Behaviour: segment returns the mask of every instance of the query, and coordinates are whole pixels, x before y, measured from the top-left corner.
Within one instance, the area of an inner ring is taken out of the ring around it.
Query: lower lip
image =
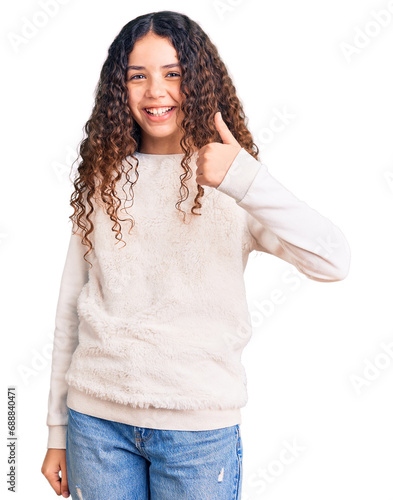
[[[176,108],[177,107],[173,107],[172,109],[164,114],[159,116],[155,116],[150,114],[144,109],[143,110],[145,114],[151,121],[156,122],[161,122],[167,120],[172,115]]]

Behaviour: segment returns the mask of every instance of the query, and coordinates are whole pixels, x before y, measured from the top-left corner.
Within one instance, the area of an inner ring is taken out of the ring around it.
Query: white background
[[[1,82],[2,140],[0,245],[2,325],[2,406],[1,496],[6,495],[6,420],[7,386],[18,386],[18,498],[56,498],[40,469],[46,453],[47,435],[46,418],[50,371],[50,354],[59,288],[70,232],[70,166],[93,104],[93,94],[109,45],[128,20],[154,10],[178,10],[198,22],[215,43],[231,75],[249,121],[249,127],[271,174],[302,200],[334,222],[343,231],[351,247],[352,258],[349,276],[341,282],[323,283],[301,278],[298,289],[284,283],[282,276],[294,267],[268,254],[252,254],[245,274],[250,310],[259,323],[243,355],[248,381],[249,402],[242,410],[242,435],[244,450],[243,499],[392,500],[393,440],[393,330],[391,318],[393,171],[392,137],[393,131],[393,2],[334,0],[326,2],[312,0],[176,1],[68,1],[25,43],[16,47],[9,36],[21,36],[23,25],[44,10],[39,0],[2,3],[2,71]],[[296,444],[300,450],[290,463],[279,464],[286,443]],[[277,289],[285,293],[285,302],[265,311],[271,293]],[[270,126],[272,118],[285,111],[291,118],[275,133]],[[364,377],[364,386],[357,392],[352,377]],[[386,355],[380,343],[392,344],[392,355]],[[363,371],[376,362],[380,369]]]

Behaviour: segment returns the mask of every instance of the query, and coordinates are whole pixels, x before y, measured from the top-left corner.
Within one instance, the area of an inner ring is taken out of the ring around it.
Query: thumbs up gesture
[[[224,143],[210,143],[202,147],[198,152],[196,163],[197,167],[196,172],[196,182],[200,185],[210,186],[215,188],[220,185],[235,158],[242,148],[230,131],[228,127],[222,118],[220,112],[217,112],[214,117],[216,128]]]

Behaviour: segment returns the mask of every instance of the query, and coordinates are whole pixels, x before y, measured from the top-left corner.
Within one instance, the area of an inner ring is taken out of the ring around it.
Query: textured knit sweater
[[[265,165],[241,148],[218,188],[204,186],[200,216],[189,213],[197,193],[195,152],[191,160],[192,178],[187,181],[189,196],[180,206],[186,213],[186,220],[175,207],[179,194],[182,154],[156,155],[136,152],[139,177],[133,188],[134,202],[131,207],[129,186],[124,173],[115,190],[125,211],[118,211],[121,219],[132,217],[136,223],[129,234],[130,222],[121,222],[123,242],[116,242],[113,223],[100,205],[96,204],[93,216],[94,230],[89,237],[95,249],[87,257],[93,265],[92,270],[82,257],[87,250],[79,234],[71,234],[69,246],[61,281],[55,323],[47,423],[49,429],[48,448],[65,448],[68,419],[67,407],[89,415],[137,426],[171,430],[210,430],[242,423],[240,410],[247,402],[247,378],[240,357],[252,334],[251,319],[246,298],[244,272],[250,252],[255,251],[271,254],[293,265],[309,279],[324,282],[343,280],[349,272],[350,248],[341,230],[328,219],[299,199],[272,176]],[[128,174],[133,182],[136,178],[135,169]],[[127,160],[136,165],[132,156]]]

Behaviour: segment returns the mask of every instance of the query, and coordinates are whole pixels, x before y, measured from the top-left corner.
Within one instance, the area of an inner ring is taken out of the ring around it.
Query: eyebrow
[[[142,70],[146,69],[146,68],[142,66],[132,65],[127,67],[126,69],[127,71],[131,69],[136,70]],[[164,68],[169,68],[180,67],[180,64],[178,63],[172,63],[174,64],[169,64],[161,66],[162,70]]]

